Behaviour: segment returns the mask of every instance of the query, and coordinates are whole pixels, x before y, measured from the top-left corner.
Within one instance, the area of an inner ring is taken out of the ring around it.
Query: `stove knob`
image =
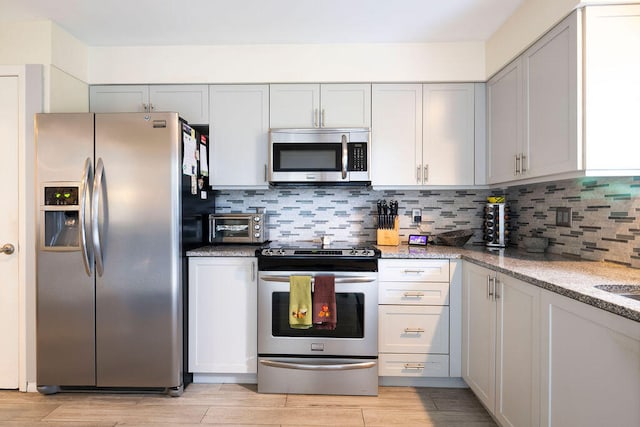
[[[263,249],[263,255],[272,255],[273,253],[271,249],[269,248],[265,249]]]
[[[350,252],[350,255],[357,255],[357,251],[354,247]]]

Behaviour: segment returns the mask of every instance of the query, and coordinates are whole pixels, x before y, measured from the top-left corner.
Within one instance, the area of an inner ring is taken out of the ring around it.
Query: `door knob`
[[[2,246],[2,248],[0,248],[0,252],[5,253],[3,254],[9,255],[13,254],[15,250],[15,248],[12,244],[8,243]]]

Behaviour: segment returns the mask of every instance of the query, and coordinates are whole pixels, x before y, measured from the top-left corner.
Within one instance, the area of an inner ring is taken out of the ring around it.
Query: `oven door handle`
[[[351,276],[335,276],[335,283],[368,283],[373,282],[377,280],[376,278],[363,277]],[[262,276],[261,280],[268,282],[284,282],[288,283],[290,280],[290,276]]]
[[[340,371],[360,369],[367,369],[375,367],[376,361],[341,364],[333,364],[329,365],[325,364],[318,365],[314,364],[307,364],[283,362],[268,360],[260,360],[260,364],[271,367],[300,370],[323,371]]]

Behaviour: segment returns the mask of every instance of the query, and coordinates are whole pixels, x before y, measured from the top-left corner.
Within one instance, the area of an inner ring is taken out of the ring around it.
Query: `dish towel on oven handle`
[[[311,276],[299,276],[293,275],[289,277],[290,283],[289,308],[289,324],[291,328],[298,329],[309,329],[312,325],[312,316],[311,309],[312,305],[311,294]]]
[[[314,281],[313,306],[313,322],[316,329],[320,329],[335,330],[337,323],[335,284],[335,278],[331,275],[315,276]]]

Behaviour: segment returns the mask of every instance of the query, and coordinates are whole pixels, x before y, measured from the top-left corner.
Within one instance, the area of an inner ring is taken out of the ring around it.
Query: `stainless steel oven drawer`
[[[378,395],[378,359],[323,358],[267,357],[258,357],[258,393],[324,394],[343,395]]]

